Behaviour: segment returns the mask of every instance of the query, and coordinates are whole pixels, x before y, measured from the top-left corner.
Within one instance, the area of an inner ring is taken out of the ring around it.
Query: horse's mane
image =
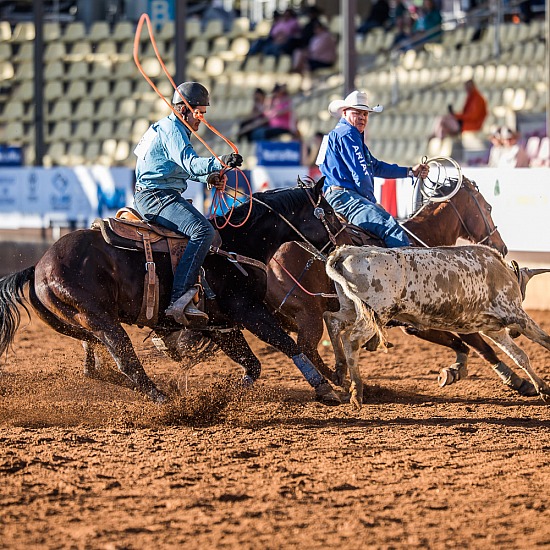
[[[283,215],[302,207],[305,195],[296,191],[300,190],[304,190],[303,187],[294,187],[292,188],[284,188],[255,193],[251,196],[268,205],[275,211]],[[231,224],[237,224],[241,223],[248,217],[250,206],[248,201],[235,208],[231,214]],[[265,206],[253,200],[253,204],[247,224],[251,225],[257,222],[268,210]],[[221,226],[225,220],[222,214],[215,219]]]

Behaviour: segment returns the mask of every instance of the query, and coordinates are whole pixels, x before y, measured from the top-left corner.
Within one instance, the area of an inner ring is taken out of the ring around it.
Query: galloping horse
[[[329,296],[334,293],[334,287],[325,272],[324,264],[312,258],[303,248],[294,243],[286,243],[275,255],[268,267],[268,291],[266,299],[271,309],[281,321],[286,330],[297,333],[297,343],[314,363],[319,371],[338,385],[342,385],[341,373],[346,371],[345,366],[336,364],[336,374],[326,367],[318,352],[318,345],[323,333],[323,312],[328,311],[337,311],[339,307],[338,300]],[[463,176],[461,187],[456,194],[446,201],[430,203],[403,224],[410,234],[414,244],[419,244],[414,236],[427,246],[443,246],[454,245],[459,237],[475,244],[482,243],[494,248],[505,257],[507,249],[491,217],[491,208],[475,184]],[[493,349],[478,334],[458,335],[436,330],[420,330],[408,327],[406,332],[431,342],[452,348],[458,356],[455,364],[441,370],[439,381],[441,386],[451,384],[466,376],[466,365],[470,346],[489,362],[504,382],[523,395],[537,395],[534,386],[526,380],[522,379],[500,360]],[[297,285],[284,270],[290,271],[299,281]],[[371,243],[381,245],[374,238]],[[302,288],[312,293],[307,294]]]
[[[81,340],[86,351],[85,374],[100,379],[100,352],[107,347],[120,372],[117,383],[131,385],[157,402],[162,402],[167,398],[148,377],[121,323],[135,324],[139,317],[144,287],[145,261],[143,252],[114,247],[106,243],[98,230],[79,230],[66,235],[53,244],[35,266],[0,279],[0,355],[11,344],[20,321],[19,304],[26,308],[23,292],[25,285],[29,283],[29,300],[39,317],[60,333]],[[327,404],[339,404],[339,399],[326,380],[319,374],[300,348],[282,329],[264,303],[267,282],[266,265],[281,245],[292,240],[304,241],[311,249],[323,248],[335,242],[334,236],[342,227],[334,212],[322,196],[322,178],[315,185],[253,194],[254,204],[250,218],[238,228],[226,224],[220,231],[226,253],[208,255],[204,265],[206,279],[216,297],[205,301],[211,320],[205,334],[245,370],[244,381],[250,384],[260,376],[261,366],[242,334],[241,328],[245,328],[292,359],[316,391],[317,398]],[[159,278],[159,312],[163,312],[167,306],[172,285],[172,272],[169,254],[155,253],[156,272]],[[157,324],[150,327],[162,334],[181,331],[182,327],[159,313]],[[244,204],[234,210],[230,221],[239,226],[249,212],[249,204]]]

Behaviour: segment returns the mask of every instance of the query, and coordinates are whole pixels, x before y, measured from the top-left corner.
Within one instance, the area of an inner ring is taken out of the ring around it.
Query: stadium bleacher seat
[[[82,120],[90,120],[94,118],[96,112],[95,105],[94,101],[86,98],[78,98],[77,104],[74,113],[74,119],[79,121]]]
[[[89,32],[87,36],[88,40],[95,44],[98,44],[105,40],[110,40],[111,36],[109,25],[106,21],[98,21],[93,22],[90,28]]]
[[[72,118],[72,106],[70,101],[60,98],[58,100],[53,102],[53,106],[49,113],[47,117],[48,121],[52,122],[63,121],[61,120],[67,121]]]
[[[88,57],[92,55],[92,46],[90,42],[86,39],[82,40],[82,39],[72,43],[70,50],[66,57],[68,61],[78,62],[82,61],[87,60]]]
[[[12,37],[12,31],[10,23],[7,21],[0,21],[0,43],[6,43],[6,44],[11,41]]]
[[[132,22],[128,21],[119,21],[115,24],[112,35],[112,39],[118,42],[122,42],[128,40],[133,42],[134,39],[136,26]]]
[[[11,42],[17,44],[26,43],[34,41],[35,37],[35,30],[34,23],[30,21],[24,21],[16,23],[13,29],[11,38]]]
[[[67,24],[60,38],[60,40],[68,44],[72,44],[73,43],[84,39],[86,35],[86,29],[84,23],[80,21],[74,21]]]
[[[71,140],[68,145],[62,164],[72,166],[77,166],[84,163],[84,142]]]

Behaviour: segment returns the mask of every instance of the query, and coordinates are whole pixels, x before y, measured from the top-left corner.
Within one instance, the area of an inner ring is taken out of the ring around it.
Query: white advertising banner
[[[509,169],[487,168],[466,168],[465,175],[470,179],[475,181],[484,197],[492,206],[492,218],[509,250],[513,251],[550,252],[550,168],[527,168]]]
[[[131,204],[133,189],[133,172],[126,168],[97,167],[57,168],[4,168],[0,176],[0,227],[6,229],[49,227],[51,225],[74,225],[85,228],[97,217],[105,217],[113,214],[120,207]]]
[[[259,166],[251,171],[251,185],[254,192],[259,192],[271,189],[296,186],[298,181],[299,176],[303,181],[308,177],[309,168],[305,166],[275,167],[267,167]]]

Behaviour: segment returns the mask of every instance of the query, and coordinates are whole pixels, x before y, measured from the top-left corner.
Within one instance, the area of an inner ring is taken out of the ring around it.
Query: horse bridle
[[[463,184],[462,187],[468,192],[470,196],[473,200],[477,207],[484,222],[487,235],[482,239],[478,241],[476,239],[468,228],[465,222],[458,211],[456,207],[450,199],[448,202],[452,207],[462,226],[465,231],[468,235],[471,241],[477,244],[482,244],[489,240],[492,235],[498,230],[496,224],[492,229],[474,192]],[[478,189],[475,182],[471,182],[477,192]]]
[[[326,219],[326,214],[323,208],[319,206],[323,196],[320,192],[317,204],[313,199],[310,194],[308,186],[301,185],[314,209],[314,216],[320,220],[328,234],[329,240],[320,250],[312,244],[298,228],[284,216],[262,201],[255,197],[251,199],[274,213],[290,227],[304,242],[295,242],[310,253],[317,259],[326,263],[327,258],[322,252],[331,244],[337,246],[336,237],[344,230],[343,226],[335,235],[332,231]]]

